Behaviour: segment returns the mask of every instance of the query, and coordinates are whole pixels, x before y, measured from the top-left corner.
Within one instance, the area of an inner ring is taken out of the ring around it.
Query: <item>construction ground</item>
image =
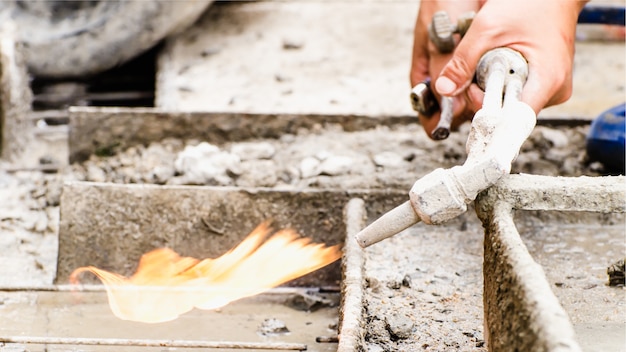
[[[97,337],[242,339],[248,341],[307,341],[307,351],[350,351],[343,343],[318,343],[299,333],[267,337],[254,331],[260,323],[247,315],[251,309],[261,317],[281,318],[289,327],[311,323],[311,334],[335,336],[343,329],[360,351],[461,351],[514,350],[485,335],[485,318],[507,298],[488,299],[485,264],[498,249],[499,231],[487,231],[489,215],[476,216],[491,199],[489,194],[460,217],[440,226],[419,224],[362,252],[348,245],[354,231],[405,200],[412,183],[435,169],[464,164],[469,123],[443,141],[429,140],[410,107],[408,74],[418,1],[261,1],[213,3],[191,27],[170,37],[138,59],[153,85],[137,94],[150,102],[102,107],[96,99],[63,100],[61,108],[36,108],[75,88],[78,80],[32,81],[32,105],[18,118],[24,136],[4,134],[3,139],[22,145],[22,150],[0,161],[0,317],[12,323],[0,327],[0,336],[88,336],[93,329],[107,330]],[[539,275],[533,292],[556,297],[554,301],[536,303],[557,306],[553,317],[520,308],[494,321],[511,319],[512,325],[489,323],[491,331],[510,329],[515,336],[536,332],[535,341],[549,340],[560,334],[566,346],[527,344],[523,337],[506,341],[547,351],[626,351],[626,290],[608,285],[607,269],[625,257],[624,177],[609,174],[604,166],[585,155],[585,140],[592,120],[604,111],[625,101],[626,53],[623,39],[603,38],[597,28],[581,28],[576,45],[573,97],[566,103],[541,111],[537,126],[523,146],[511,172],[530,185],[519,192],[521,199],[541,188],[543,196],[514,208],[513,217],[521,241],[515,245],[526,249]],[[313,279],[302,280],[303,286],[336,287],[343,303],[325,302],[315,319],[275,302],[257,305],[247,300],[217,313],[194,311],[178,323],[154,328],[115,322],[104,306],[103,294],[84,300],[97,308],[82,311],[59,287],[67,284],[70,271],[81,265],[103,265],[129,276],[142,252],[168,244],[186,255],[211,257],[229,249],[267,216],[300,230],[301,234],[329,244],[347,243],[342,266],[336,263]],[[186,324],[200,322],[204,313],[206,320],[237,316],[249,330],[232,323],[216,336]],[[0,344],[0,350],[58,350],[41,344]],[[515,192],[515,177],[494,189],[504,198]],[[359,296],[356,319],[345,301],[356,290]],[[578,178],[567,194],[558,176]],[[533,207],[551,197],[577,200]],[[563,323],[563,330],[544,332],[540,326]],[[513,266],[499,277],[518,277]],[[359,281],[354,288],[346,277]],[[596,209],[582,200],[594,200]],[[535,179],[528,175],[555,177]]]

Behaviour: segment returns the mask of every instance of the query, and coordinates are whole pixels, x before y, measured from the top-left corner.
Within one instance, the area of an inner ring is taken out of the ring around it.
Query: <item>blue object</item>
[[[590,161],[600,161],[610,173],[616,173],[625,174],[626,147],[626,102],[604,112],[593,121],[587,136],[587,154]]]
[[[587,4],[582,10],[578,18],[578,24],[595,24],[618,25],[625,26],[626,18],[626,13],[624,5],[619,6],[611,5],[603,5]]]

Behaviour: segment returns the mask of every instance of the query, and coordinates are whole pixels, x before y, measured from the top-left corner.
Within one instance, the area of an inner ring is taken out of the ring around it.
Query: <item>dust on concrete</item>
[[[399,127],[380,126],[370,130],[347,132],[338,125],[321,125],[276,139],[253,140],[216,146],[219,151],[235,156],[236,163],[219,178],[206,177],[190,180],[191,170],[176,166],[186,147],[197,147],[202,141],[169,139],[143,146],[135,146],[108,157],[92,155],[87,161],[68,166],[55,175],[35,172],[0,173],[2,199],[0,213],[9,215],[1,219],[3,248],[0,284],[7,286],[52,284],[56,269],[58,215],[58,202],[63,181],[78,180],[124,183],[191,184],[226,185],[298,190],[304,188],[381,189],[409,189],[418,178],[437,168],[462,164],[466,157],[464,146],[469,129],[467,125],[444,142],[430,141],[420,126],[415,124]],[[370,351],[413,350],[415,345],[428,350],[466,350],[485,351],[482,322],[482,230],[471,210],[463,218],[438,227],[419,227],[418,233],[401,234],[368,250],[366,276],[369,285],[366,291],[367,309],[367,347]],[[549,175],[598,175],[603,172],[601,164],[586,162],[583,139],[589,126],[552,128],[538,125],[523,147],[512,171]],[[191,163],[206,166],[207,159],[200,158]]]
[[[469,212],[441,226],[422,225],[413,227],[400,234],[367,249],[365,272],[366,285],[366,346],[368,351],[486,351],[481,321],[483,316],[482,291],[482,227],[473,212]]]
[[[144,146],[131,147],[112,157],[93,156],[85,162],[72,165],[66,172],[67,176],[76,180],[123,183],[198,184],[251,187],[273,187],[295,189],[310,187],[355,189],[408,188],[420,177],[439,167],[446,168],[462,164],[466,158],[465,147],[469,124],[443,142],[435,142],[428,139],[419,125],[410,125],[390,128],[385,126],[363,131],[345,132],[340,125],[320,126],[311,130],[303,130],[296,134],[286,134],[279,138],[232,143],[211,147],[216,152],[190,156],[183,150],[194,146],[200,148],[201,141],[170,139]],[[601,164],[587,162],[584,146],[588,126],[555,129],[539,125],[522,147],[519,157],[513,164],[512,173],[528,173],[553,176],[601,175],[604,171]],[[214,174],[204,169],[212,166]]]

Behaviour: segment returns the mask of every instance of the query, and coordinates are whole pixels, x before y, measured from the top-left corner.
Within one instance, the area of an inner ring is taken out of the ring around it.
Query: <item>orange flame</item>
[[[199,260],[191,257],[182,257],[170,249],[166,248],[156,249],[141,256],[136,273],[129,278],[91,266],[77,268],[70,276],[70,281],[74,284],[80,283],[78,277],[82,272],[92,272],[102,281],[106,288],[109,304],[114,314],[121,319],[149,323],[155,323],[173,320],[196,307],[200,309],[216,309],[236,300],[255,295],[328,265],[341,257],[341,252],[338,245],[327,247],[322,244],[311,243],[311,239],[301,238],[291,229],[280,230],[268,239],[264,241],[273,230],[267,221],[258,226],[244,241],[227,253],[216,259]]]

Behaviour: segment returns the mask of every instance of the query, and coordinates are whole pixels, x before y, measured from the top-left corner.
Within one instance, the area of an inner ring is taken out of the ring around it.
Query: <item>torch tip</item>
[[[398,233],[415,224],[421,220],[412,207],[409,201],[408,201],[384,214],[378,219],[360,231],[355,237],[356,241],[362,248],[366,248]]]

